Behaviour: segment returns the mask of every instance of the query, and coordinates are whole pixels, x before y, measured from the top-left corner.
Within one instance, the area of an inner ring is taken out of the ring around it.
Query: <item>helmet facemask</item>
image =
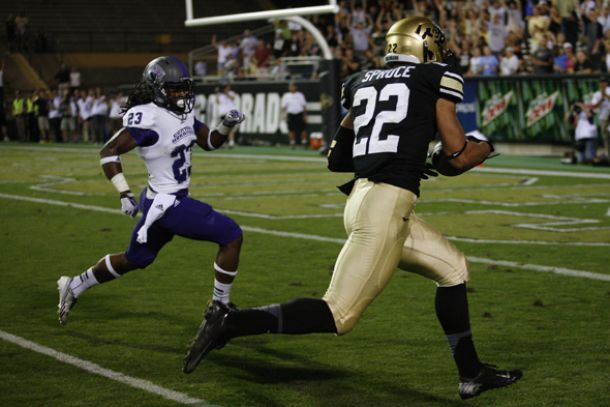
[[[165,83],[161,88],[161,92],[164,96],[165,102],[164,107],[173,112],[179,114],[188,114],[194,109],[194,94],[192,88],[192,80],[184,78],[181,82],[173,82]]]

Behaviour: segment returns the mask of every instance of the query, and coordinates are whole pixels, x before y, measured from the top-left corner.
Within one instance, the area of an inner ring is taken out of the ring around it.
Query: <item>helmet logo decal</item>
[[[150,69],[150,79],[158,83],[162,83],[165,76],[165,72],[161,66],[157,65],[153,65]]]
[[[433,34],[431,30],[431,27],[426,27],[426,28],[423,34],[420,34],[423,24],[420,24],[417,28],[415,32],[420,35],[421,35],[422,39],[424,39],[428,36],[433,36]]]

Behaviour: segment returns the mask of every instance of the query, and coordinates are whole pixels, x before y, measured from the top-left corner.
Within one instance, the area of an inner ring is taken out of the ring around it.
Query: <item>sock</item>
[[[214,282],[213,297],[213,301],[220,301],[225,304],[228,304],[230,299],[230,294],[232,286],[232,283],[228,284],[221,283],[216,278]]]
[[[274,304],[258,308],[241,310],[232,312],[227,316],[227,326],[231,337],[253,335],[265,333],[303,334],[308,333],[336,333],[334,318],[326,302],[320,299],[297,299],[291,302],[283,304]]]
[[[82,292],[95,285],[99,284],[94,275],[91,267],[84,272],[78,276],[74,277],[71,282],[70,287],[72,291],[75,298],[78,298]]]
[[[467,296],[465,283],[460,285],[449,287],[441,287],[437,288],[435,303],[437,317],[447,337],[451,351],[461,377],[474,378],[482,368],[475,349],[470,329]]]

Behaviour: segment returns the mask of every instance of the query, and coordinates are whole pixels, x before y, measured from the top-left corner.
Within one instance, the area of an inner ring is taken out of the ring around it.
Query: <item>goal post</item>
[[[309,21],[301,16],[331,13],[336,13],[340,10],[336,0],[328,0],[328,5],[323,5],[242,13],[198,18],[194,17],[193,0],[185,0],[186,6],[186,12],[185,27],[196,27],[221,24],[236,23],[257,20],[272,20],[281,19],[295,22],[299,24],[311,34],[319,46],[323,56],[319,69],[320,83],[320,102],[322,113],[322,129],[325,143],[328,147],[338,127],[341,113],[340,102],[340,90],[339,61],[335,59],[333,54],[323,34]]]

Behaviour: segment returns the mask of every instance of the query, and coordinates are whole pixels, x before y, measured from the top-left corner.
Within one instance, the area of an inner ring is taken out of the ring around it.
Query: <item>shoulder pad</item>
[[[131,127],[149,129],[153,128],[155,124],[155,120],[157,112],[158,107],[152,103],[148,104],[135,106],[128,110],[123,116],[123,127]]]

